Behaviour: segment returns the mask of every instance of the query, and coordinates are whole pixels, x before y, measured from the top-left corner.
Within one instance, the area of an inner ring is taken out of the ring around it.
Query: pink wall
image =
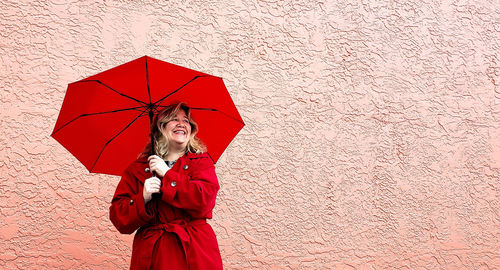
[[[128,267],[132,236],[120,235],[108,220],[108,206],[119,178],[91,174],[49,135],[55,123],[67,84],[141,56],[146,55],[223,77],[247,125],[218,161],[217,172],[222,187],[211,223],[218,236],[224,263],[227,269],[378,269],[385,268],[418,269],[500,269],[500,199],[500,5],[498,1],[281,1],[94,1],[25,1],[0,1],[0,126],[0,269],[124,269]]]

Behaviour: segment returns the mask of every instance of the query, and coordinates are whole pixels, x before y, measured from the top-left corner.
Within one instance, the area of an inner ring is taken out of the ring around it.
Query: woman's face
[[[188,118],[184,110],[180,109],[176,116],[166,124],[162,131],[163,135],[168,139],[169,143],[173,146],[177,144],[176,148],[179,146],[186,147],[191,135],[191,126]]]

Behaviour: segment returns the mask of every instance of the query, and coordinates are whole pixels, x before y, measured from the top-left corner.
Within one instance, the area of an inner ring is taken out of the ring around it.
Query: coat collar
[[[146,157],[142,157],[135,160],[132,164],[131,168],[131,172],[142,184],[147,179],[153,176],[152,172],[147,172],[145,168],[149,168],[149,163]],[[178,172],[185,171],[180,169],[184,167],[184,165],[188,165],[189,168],[191,163],[194,159],[209,157],[207,153],[200,154],[192,153],[187,153],[181,157],[176,161],[174,165],[170,170],[173,170]]]
[[[200,153],[202,154],[188,152],[179,158],[179,160],[186,159],[194,159],[208,156],[208,154],[206,153]],[[141,157],[134,161],[134,163],[148,163],[148,157],[144,156],[145,157]]]

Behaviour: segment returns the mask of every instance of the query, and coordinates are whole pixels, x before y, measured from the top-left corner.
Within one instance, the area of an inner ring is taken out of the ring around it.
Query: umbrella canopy
[[[221,78],[210,75],[145,56],[79,81],[69,84],[52,136],[69,151],[91,172],[121,175],[127,166],[138,157],[147,142],[150,129],[151,117],[164,107],[174,103],[183,102],[191,108],[192,115],[199,127],[198,137],[207,147],[208,153],[215,162],[244,125],[243,121],[236,108]]]

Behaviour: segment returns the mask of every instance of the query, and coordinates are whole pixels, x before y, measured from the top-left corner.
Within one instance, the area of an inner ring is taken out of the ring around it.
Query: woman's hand
[[[163,159],[156,155],[153,155],[148,157],[149,164],[150,170],[156,172],[156,173],[159,178],[163,178],[165,174],[168,170],[169,169],[167,165]]]
[[[145,203],[149,202],[152,198],[152,194],[155,193],[159,193],[160,191],[161,181],[159,178],[155,177],[151,177],[151,178],[146,179],[144,183],[143,194],[144,199]]]

